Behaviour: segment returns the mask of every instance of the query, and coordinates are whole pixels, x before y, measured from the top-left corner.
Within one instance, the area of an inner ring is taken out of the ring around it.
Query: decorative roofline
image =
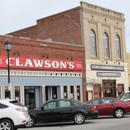
[[[86,8],[100,12],[110,15],[112,15],[116,17],[123,18],[124,18],[124,14],[119,12],[118,12],[108,9],[95,5],[81,1],[80,3],[81,7]]]

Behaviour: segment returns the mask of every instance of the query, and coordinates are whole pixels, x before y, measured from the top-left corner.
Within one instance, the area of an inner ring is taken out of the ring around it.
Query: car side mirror
[[[44,107],[42,105],[41,110],[44,111]]]

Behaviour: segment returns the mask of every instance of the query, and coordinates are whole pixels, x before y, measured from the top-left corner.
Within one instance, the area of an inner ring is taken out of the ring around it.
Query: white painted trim
[[[71,96],[70,93],[70,86],[72,85],[65,85],[67,86],[68,96],[69,100]]]
[[[49,76],[50,77],[82,77],[82,73],[80,72],[60,72],[46,71],[22,71],[16,70],[18,71],[14,70],[11,70],[10,73],[11,76],[37,76],[42,77],[40,76],[44,77],[42,76],[47,77]],[[3,75],[8,75],[8,71],[6,70],[1,70],[0,73],[1,77]]]
[[[64,85],[61,85],[60,88],[61,92],[60,90],[61,95],[61,99],[64,98],[64,88],[63,90]]]

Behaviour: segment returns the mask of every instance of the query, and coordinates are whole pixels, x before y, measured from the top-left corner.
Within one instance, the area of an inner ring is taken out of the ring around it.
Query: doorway
[[[24,86],[24,95],[25,103],[25,107],[26,105],[28,109],[34,109],[36,107],[35,96],[35,87],[33,86]]]
[[[103,97],[116,97],[116,80],[102,80],[102,86],[103,84],[102,88],[103,92]]]
[[[57,93],[57,87],[59,86],[45,86],[46,97],[46,101],[53,99],[57,99],[58,98]]]
[[[57,99],[57,86],[52,86],[52,99]]]

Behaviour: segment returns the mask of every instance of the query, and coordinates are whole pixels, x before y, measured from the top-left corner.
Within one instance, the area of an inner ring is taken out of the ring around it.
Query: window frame
[[[116,35],[115,38],[115,42],[116,54],[116,59],[121,59],[121,46],[120,39],[119,35]],[[118,44],[118,45],[117,46],[117,44]]]
[[[95,31],[91,29],[89,33],[90,43],[90,56],[95,57],[97,57],[97,51],[96,40],[96,36]],[[93,50],[93,51],[92,52],[92,50]]]
[[[104,57],[106,58],[110,58],[109,45],[109,38],[107,33],[105,31],[103,34],[103,39],[104,53]],[[105,44],[106,44],[106,45],[105,46]]]

